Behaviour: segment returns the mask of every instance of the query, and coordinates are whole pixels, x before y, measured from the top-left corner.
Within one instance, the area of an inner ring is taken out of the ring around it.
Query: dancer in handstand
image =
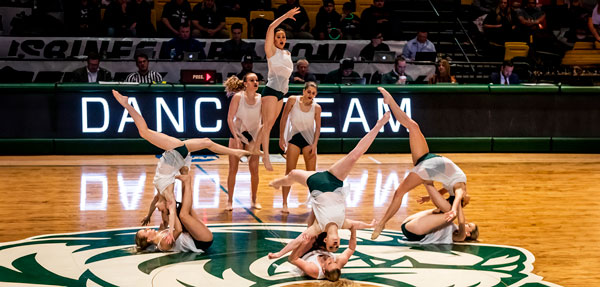
[[[165,151],[162,155],[157,166],[153,182],[159,194],[153,203],[154,205],[162,195],[164,198],[169,212],[168,217],[168,227],[169,233],[166,239],[167,243],[171,243],[173,239],[173,234],[176,212],[176,206],[174,192],[174,186],[175,178],[179,173],[180,169],[184,167],[190,167],[191,163],[190,153],[204,149],[208,149],[218,154],[224,154],[233,155],[239,157],[250,155],[252,154],[248,151],[236,149],[231,149],[215,143],[207,138],[188,139],[183,141],[173,137],[149,129],[144,118],[128,103],[128,97],[121,95],[118,91],[114,90],[112,92],[117,101],[127,110],[134,122],[141,137],[157,147]]]
[[[390,115],[388,111],[377,123],[359,142],[353,150],[325,171],[319,172],[294,169],[284,177],[273,181],[269,184],[277,190],[283,186],[289,186],[296,182],[308,187],[310,192],[310,199],[313,211],[309,220],[309,227],[297,238],[291,242],[278,253],[269,254],[269,258],[276,258],[300,246],[304,240],[317,237],[322,232],[328,233],[323,239],[326,251],[335,252],[339,247],[340,240],[337,229],[348,229],[352,227],[359,229],[373,227],[375,220],[370,224],[350,220],[345,217],[345,201],[347,190],[343,185],[343,181],[348,175],[357,161],[368,149],[385,123],[389,121]]]
[[[419,185],[429,181],[437,181],[442,183],[444,188],[451,196],[455,196],[451,209],[446,212],[445,217],[448,222],[452,221],[456,216],[463,197],[466,193],[466,176],[462,170],[448,158],[431,153],[429,153],[429,149],[425,138],[421,132],[418,124],[402,111],[391,95],[384,88],[378,87],[379,91],[384,95],[384,103],[389,106],[395,118],[405,127],[409,130],[409,141],[414,167],[396,190],[392,200],[383,217],[378,223],[372,234],[371,238],[376,239],[384,228],[386,224],[397,211],[400,207],[402,199],[405,194]]]

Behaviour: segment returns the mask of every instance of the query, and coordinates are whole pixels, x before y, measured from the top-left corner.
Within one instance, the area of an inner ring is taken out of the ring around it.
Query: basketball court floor
[[[297,276],[286,257],[269,261],[267,254],[278,250],[305,229],[304,223],[310,209],[306,204],[307,190],[299,185],[293,186],[289,198],[290,214],[281,214],[281,192],[268,187],[269,181],[284,174],[284,163],[274,165],[276,171],[268,172],[261,166],[258,199],[263,208],[259,210],[250,208],[250,178],[246,164],[241,164],[237,179],[233,212],[224,211],[227,200],[227,158],[220,156],[195,156],[193,164],[194,210],[215,234],[214,244],[207,253],[135,253],[132,248],[134,233],[138,230],[154,194],[152,182],[157,158],[148,156],[0,156],[0,286],[319,286],[324,284]],[[357,250],[342,272],[345,283],[360,286],[593,286],[600,284],[600,192],[600,154],[443,154],[459,165],[467,175],[471,202],[465,209],[467,219],[480,225],[480,240],[476,243],[424,246],[406,244],[400,231],[401,221],[410,214],[433,207],[430,202],[420,206],[415,199],[427,194],[421,186],[404,197],[403,206],[376,241],[370,239],[371,230],[359,230]],[[397,186],[411,166],[410,154],[367,154],[362,157],[346,181],[352,188],[346,200],[348,218],[369,222],[382,216]],[[324,170],[343,155],[319,155],[317,170]],[[340,231],[342,250],[348,245],[349,231]],[[159,224],[159,214],[155,212],[151,225]]]

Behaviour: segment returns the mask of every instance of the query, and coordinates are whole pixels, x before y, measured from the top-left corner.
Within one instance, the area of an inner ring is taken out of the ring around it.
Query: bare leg
[[[249,158],[249,169],[251,176],[251,193],[252,207],[256,209],[262,209],[262,208],[261,204],[257,202],[257,196],[259,180],[259,174],[258,170],[259,162],[259,157],[258,155],[254,155]]]
[[[316,239],[315,237],[311,237],[310,239],[306,239],[305,235],[306,231],[300,235],[296,238],[290,242],[282,249],[278,252],[274,253],[269,253],[268,256],[269,259],[274,259],[279,258],[289,252],[297,248],[301,245],[304,244],[308,244],[312,245]],[[304,241],[306,240],[310,240],[310,242],[306,243]]]
[[[450,211],[452,206],[450,204],[439,192],[433,185],[434,184],[424,184],[425,187],[428,193],[431,200],[438,209],[445,213],[446,212]]]
[[[209,150],[218,154],[224,154],[231,155],[235,156],[239,158],[245,156],[251,155],[252,154],[248,151],[240,149],[235,149],[229,148],[213,142],[213,141],[207,138],[198,138],[196,139],[191,139],[183,141],[189,151],[192,152],[204,149],[209,149]]]
[[[413,120],[403,111],[400,108],[391,95],[391,94],[381,87],[378,87],[379,91],[383,94],[384,98],[384,103],[389,106],[395,118],[404,126],[409,130],[409,140],[411,151],[413,163],[414,165],[418,159],[430,151],[426,141],[420,129],[418,124]]]
[[[269,157],[269,143],[271,130],[275,122],[281,111],[283,105],[283,101],[281,100],[278,101],[277,98],[269,96],[270,97],[264,97],[261,99],[262,103],[262,112],[263,126],[261,132],[260,138],[264,154],[263,155],[263,163],[266,169],[270,171],[274,170],[273,169]]]
[[[327,170],[338,179],[343,181],[347,176],[353,167],[356,162],[368,149],[376,137],[383,125],[384,125],[388,122],[390,117],[390,113],[388,112],[383,115],[384,116],[378,120],[376,125],[363,137],[352,151],[334,164]]]
[[[288,174],[284,177],[274,180],[269,183],[270,186],[278,190],[283,186],[291,186],[295,182],[299,183],[307,187],[307,180],[311,175],[315,173],[315,171],[307,171],[295,169]]]
[[[440,213],[431,213],[431,210],[429,210],[430,213],[415,218],[409,221],[405,226],[407,230],[418,235],[422,235],[427,234],[438,228],[450,223],[447,222],[444,214]]]
[[[239,158],[233,155],[229,155],[228,159],[229,161],[229,166],[227,182],[228,200],[227,206],[226,206],[225,210],[230,211],[232,210],[232,203],[234,195],[235,189],[236,178],[238,170],[239,164]],[[230,138],[229,141],[229,148],[233,149],[242,148],[235,143],[234,139]]]
[[[144,119],[128,102],[128,97],[121,95],[117,90],[112,90],[113,95],[117,100],[128,112],[133,120],[136,126],[141,137],[145,139],[149,142],[155,146],[164,150],[171,150],[180,146],[184,143],[181,140],[149,129]]]
[[[399,209],[401,205],[402,199],[405,194],[419,185],[423,183],[423,181],[416,173],[410,173],[402,182],[395,192],[391,203],[388,207],[383,217],[376,226],[372,234],[371,238],[376,239],[384,228],[386,223],[391,219]]]
[[[209,241],[213,240],[213,236],[212,232],[208,229],[206,225],[197,218],[193,216],[191,211],[192,207],[192,192],[193,194],[191,180],[190,178],[189,182],[183,182],[182,194],[182,198],[181,209],[179,217],[183,226],[185,226],[188,231],[193,238],[200,241]]]
[[[300,151],[299,147],[293,144],[289,144],[286,153],[286,175],[288,175],[292,170],[296,169]],[[282,213],[289,213],[287,201],[291,186],[282,186],[282,203],[283,201]]]

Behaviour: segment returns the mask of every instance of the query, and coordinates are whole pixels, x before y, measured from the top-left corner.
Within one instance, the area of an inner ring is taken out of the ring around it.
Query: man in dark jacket
[[[500,73],[494,72],[490,75],[490,79],[491,83],[495,84],[508,85],[515,85],[520,84],[519,76],[515,73],[513,73],[514,66],[513,62],[509,60],[510,61],[504,61],[501,67]]]
[[[100,58],[98,54],[94,53],[90,53],[87,58],[87,65],[73,71],[71,77],[71,82],[90,83],[96,83],[100,81],[112,81],[111,73],[107,70],[99,67],[100,62]]]

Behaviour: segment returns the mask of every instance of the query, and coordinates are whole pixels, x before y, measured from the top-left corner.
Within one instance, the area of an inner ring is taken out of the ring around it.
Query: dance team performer
[[[182,201],[177,210],[173,227],[173,235],[174,240],[171,241],[167,240],[169,235],[168,229],[159,228],[159,230],[148,228],[140,230],[135,234],[135,242],[137,250],[141,251],[145,250],[152,245],[156,246],[158,251],[167,252],[173,251],[184,252],[204,252],[212,245],[213,239],[213,234],[202,221],[200,221],[192,208],[192,186],[191,177],[187,172],[186,168],[184,167],[181,174],[176,176],[182,183]],[[162,212],[167,212],[167,204],[163,197],[157,202],[156,207]]]
[[[144,119],[128,102],[128,97],[121,95],[118,91],[112,90],[113,94],[115,98],[128,112],[133,120],[141,137],[145,139],[155,146],[165,151],[159,161],[156,170],[153,183],[158,192],[158,197],[152,204],[156,204],[162,196],[167,204],[168,214],[168,236],[165,240],[169,245],[174,239],[173,235],[176,213],[176,205],[174,191],[175,176],[179,174],[182,167],[189,167],[191,163],[190,153],[204,149],[208,149],[216,153],[232,155],[239,157],[252,154],[248,151],[228,148],[215,143],[207,138],[190,139],[183,141],[173,137],[149,129]]]
[[[384,215],[378,223],[372,234],[371,238],[376,239],[384,228],[386,224],[397,211],[400,207],[402,199],[405,194],[419,185],[431,181],[437,181],[442,183],[445,190],[447,190],[451,196],[456,196],[451,208],[446,212],[445,217],[447,221],[452,221],[456,216],[463,197],[466,193],[466,176],[462,170],[448,158],[430,153],[427,143],[420,129],[418,124],[402,111],[391,95],[384,88],[378,87],[379,91],[384,95],[384,103],[389,106],[395,118],[404,126],[409,130],[409,141],[414,167],[395,191],[393,198]]]
[[[256,74],[252,73],[248,73],[241,80],[234,76],[228,78],[224,84],[228,93],[233,93],[229,107],[227,120],[231,136],[229,139],[229,148],[249,150],[249,145],[257,139],[261,126],[261,95],[255,92],[258,90],[258,78]],[[252,155],[249,159],[248,164],[251,177],[251,207],[258,209],[262,209],[261,205],[257,202],[257,196],[259,180],[259,174],[258,170],[259,160],[259,155]],[[229,168],[227,181],[228,199],[226,210],[230,211],[234,208],[232,206],[236,180],[236,176],[238,171],[240,158],[233,155],[229,155]]]
[[[321,106],[316,103],[314,99],[317,95],[317,84],[313,82],[307,82],[304,87],[302,96],[290,96],[285,106],[280,123],[280,139],[279,143],[280,147],[286,153],[286,175],[296,168],[300,153],[303,154],[306,171],[316,171],[317,147],[320,134],[321,122]],[[290,189],[289,185],[282,187],[283,204],[282,213],[289,213],[287,201]]]
[[[269,26],[266,35],[264,47],[268,65],[268,74],[266,87],[262,90],[262,117],[263,127],[260,132],[259,141],[262,145],[263,151],[263,164],[267,170],[272,171],[273,169],[269,157],[269,143],[271,130],[282,109],[283,103],[282,99],[289,89],[289,80],[293,70],[293,64],[290,52],[285,50],[286,38],[285,30],[281,28],[277,28],[284,20],[289,19],[295,20],[294,16],[300,13],[299,7],[295,7],[283,15],[272,22]],[[252,145],[250,150],[257,154],[259,146]]]
[[[359,158],[366,152],[385,123],[389,122],[390,114],[388,111],[377,123],[372,130],[363,137],[352,151],[332,165],[328,170],[320,172],[294,169],[284,177],[275,180],[270,183],[273,188],[278,189],[284,186],[289,186],[295,182],[299,183],[309,188],[312,208],[312,213],[308,221],[309,227],[296,239],[277,254],[271,254],[270,256],[280,256],[297,247],[303,240],[303,236],[310,238],[316,237],[322,232],[326,232],[327,236],[323,239],[327,251],[334,252],[339,248],[339,240],[338,229],[348,229],[352,226],[358,229],[372,227],[375,221],[370,224],[350,220],[346,218],[345,214],[347,187],[344,187],[343,181],[348,175]]]

